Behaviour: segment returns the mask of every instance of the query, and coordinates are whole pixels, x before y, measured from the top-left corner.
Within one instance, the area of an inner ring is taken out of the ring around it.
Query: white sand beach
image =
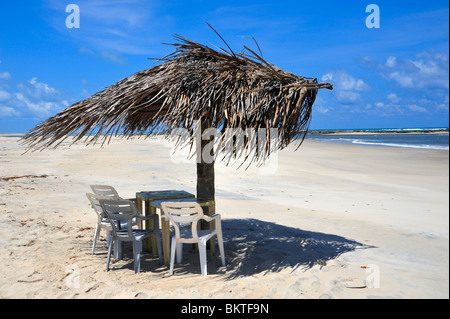
[[[277,171],[265,175],[257,166],[247,170],[216,163],[216,211],[221,214],[227,267],[221,267],[220,257],[208,255],[208,276],[201,277],[198,253],[185,246],[183,264],[176,264],[174,275],[170,275],[167,267],[158,265],[157,257],[149,253],[142,254],[141,273],[134,274],[132,255],[126,253],[123,260],[113,261],[110,272],[106,272],[106,234],[102,233],[95,256],[90,253],[97,218],[85,195],[91,184],[104,184],[114,186],[122,197],[130,198],[140,191],[175,189],[196,193],[196,164],[171,155],[172,143],[159,138],[114,140],[106,147],[77,145],[39,152],[22,154],[26,150],[17,143],[18,138],[2,135],[0,139],[0,298],[227,298],[234,299],[257,298],[449,298],[449,152],[444,150],[403,149],[332,144],[306,140],[297,152],[292,146],[278,153]]]

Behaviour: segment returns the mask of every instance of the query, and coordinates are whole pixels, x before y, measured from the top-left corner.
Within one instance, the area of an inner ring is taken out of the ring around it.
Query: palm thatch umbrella
[[[184,128],[191,132],[200,128],[219,128],[221,134],[219,138],[210,135],[203,138],[197,146],[197,198],[215,200],[214,163],[221,149],[222,161],[228,161],[237,155],[236,150],[224,146],[236,142],[236,137],[225,133],[227,127],[253,133],[245,136],[243,147],[244,160],[251,163],[264,161],[273,152],[283,148],[293,141],[301,144],[309,128],[313,104],[318,90],[323,88],[332,89],[330,83],[318,83],[317,79],[299,76],[287,72],[266,61],[258,54],[245,46],[242,52],[235,54],[227,44],[228,50],[220,48],[213,49],[175,34],[175,52],[159,60],[161,63],[151,68],[134,74],[110,86],[87,99],[77,102],[28,132],[21,140],[31,151],[55,147],[71,136],[75,142],[85,137],[87,145],[101,140],[107,143],[112,136],[146,136],[161,134],[168,136],[177,128]],[[205,160],[201,152],[210,142],[214,142],[216,150],[208,152],[215,160]],[[278,138],[275,142],[269,138],[270,129],[278,129]],[[255,136],[266,136],[265,143],[250,143]],[[184,139],[180,135],[178,142],[184,141],[192,146],[196,143],[194,138]]]

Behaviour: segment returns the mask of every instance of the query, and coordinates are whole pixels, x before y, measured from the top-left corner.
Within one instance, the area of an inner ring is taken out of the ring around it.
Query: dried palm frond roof
[[[285,71],[266,61],[259,55],[244,45],[244,51],[236,54],[228,47],[229,51],[220,48],[216,50],[175,34],[177,42],[172,44],[176,48],[174,52],[158,61],[163,62],[149,69],[138,72],[110,86],[87,99],[77,102],[28,132],[21,140],[33,150],[38,150],[57,146],[71,135],[75,142],[86,136],[86,143],[94,143],[99,139],[106,141],[113,135],[127,136],[161,134],[169,135],[174,128],[183,128],[192,129],[199,120],[203,127],[228,128],[239,128],[245,131],[250,129],[255,132],[263,127],[268,133],[270,128],[278,128],[279,139],[276,148],[281,149],[290,143],[294,138],[301,142],[307,132],[311,117],[312,107],[318,90],[323,88],[332,89],[330,83],[318,83],[316,79],[294,75]],[[270,155],[271,147],[266,147],[265,155]]]

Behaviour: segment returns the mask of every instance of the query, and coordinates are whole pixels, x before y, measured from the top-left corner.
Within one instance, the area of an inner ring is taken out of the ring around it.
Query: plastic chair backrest
[[[101,219],[105,218],[103,208],[101,207],[100,200],[105,199],[110,199],[110,197],[108,196],[99,195],[88,193],[86,193],[86,195],[89,200],[92,207],[97,214],[101,222]]]
[[[132,228],[132,219],[139,215],[138,209],[135,204],[131,201],[122,199],[118,200],[114,199],[100,199],[100,204],[106,216],[110,221],[112,225],[113,235],[116,236],[118,231],[118,225],[122,224],[121,221],[127,221],[127,231],[128,239],[133,239]],[[115,223],[116,220],[119,223]]]
[[[180,225],[187,224],[191,224],[192,240],[197,240],[198,238],[197,229],[198,221],[203,218],[204,215],[203,210],[198,203],[186,202],[162,202],[161,205],[162,210],[167,217],[171,222],[174,227],[175,231],[175,235],[177,239],[183,238],[181,236]]]
[[[118,193],[112,186],[104,185],[92,185],[90,186],[94,194],[103,196],[107,196],[114,199],[121,199],[121,198],[118,194]]]

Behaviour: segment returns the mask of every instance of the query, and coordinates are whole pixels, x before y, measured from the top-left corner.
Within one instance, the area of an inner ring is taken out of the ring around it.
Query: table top
[[[176,199],[167,199],[152,201],[150,204],[151,207],[161,208],[161,203],[170,201],[171,202],[194,202],[198,203],[202,206],[208,206],[214,204],[214,201],[212,200],[203,200],[195,198],[180,198]]]
[[[161,191],[151,191],[137,192],[135,197],[145,200],[156,201],[154,200],[172,199],[193,198],[195,197],[195,195],[185,191],[179,190],[165,190]]]

